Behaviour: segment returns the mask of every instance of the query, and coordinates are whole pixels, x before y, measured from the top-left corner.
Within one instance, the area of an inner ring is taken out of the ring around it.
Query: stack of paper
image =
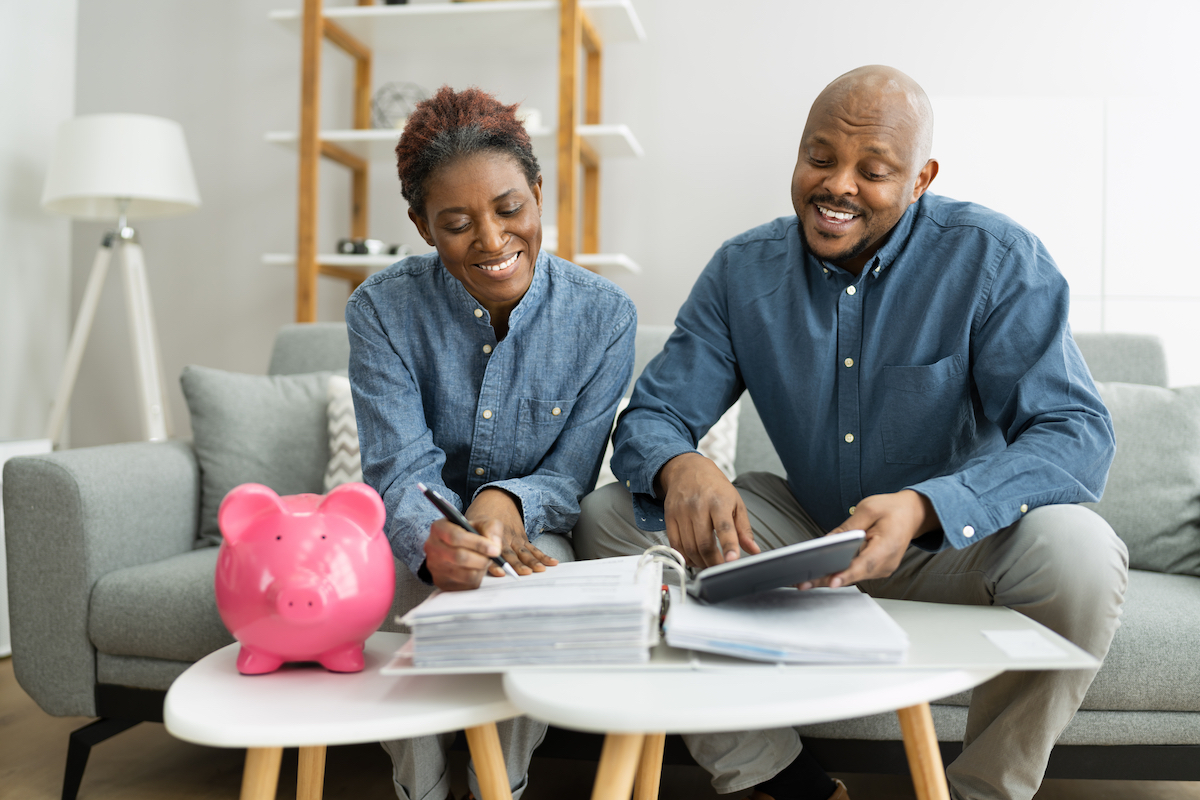
[[[674,594],[664,626],[666,641],[670,646],[763,661],[791,663],[893,663],[903,661],[908,649],[907,633],[871,598],[852,586],[841,589],[817,589],[802,591],[791,588],[781,588],[713,604]]]
[[[661,594],[661,565],[649,562],[638,571],[638,556],[565,563],[518,579],[485,577],[480,587],[473,591],[437,592],[401,618],[410,627],[413,664],[418,667],[500,667],[518,665],[602,664],[643,663],[649,659],[649,648],[657,642]]]

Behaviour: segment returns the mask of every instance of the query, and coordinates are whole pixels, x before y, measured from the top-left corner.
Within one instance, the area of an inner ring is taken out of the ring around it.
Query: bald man
[[[614,436],[613,470],[619,481],[586,497],[573,544],[581,558],[638,553],[651,544],[670,543],[698,568],[838,531],[863,528],[867,541],[847,570],[814,583],[828,586],[858,585],[871,596],[1013,607],[1103,659],[1114,634],[1127,580],[1127,550],[1103,519],[1075,503],[1098,500],[1115,450],[1111,422],[1068,327],[1068,285],[1039,239],[999,213],[928,193],[939,167],[930,157],[933,118],[928,98],[911,78],[892,68],[872,66],[841,75],[816,98],[805,125],[791,184],[794,212],[727,241],[707,265],[678,315],[672,337],[640,377]],[[946,770],[952,794],[959,800],[1012,800],[1035,795],[1052,746],[1081,703],[1094,671],[1005,673],[973,691],[962,753]],[[822,800],[847,797],[805,752],[794,729],[684,737],[722,794],[753,788],[755,800]],[[731,484],[695,444],[744,390],[749,392],[788,475],[745,473]]]

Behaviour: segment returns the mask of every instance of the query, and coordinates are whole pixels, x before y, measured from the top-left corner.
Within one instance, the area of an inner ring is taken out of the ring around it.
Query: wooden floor
[[[228,800],[239,796],[243,751],[207,748],[175,740],[158,724],[144,723],[94,747],[78,798],[87,800]],[[10,658],[0,659],[0,797],[4,800],[58,800],[60,793],[69,732],[91,721],[86,718],[56,718],[43,713],[16,683]],[[329,748],[325,790],[328,800],[389,800],[394,797],[388,756],[375,744]],[[1036,800],[1200,800],[1200,783],[1088,781],[1047,781]],[[522,800],[570,800],[589,797],[595,763],[535,757],[530,772],[530,784]],[[665,767],[659,800],[711,800],[738,797],[717,795],[708,785],[707,774],[698,768]],[[854,800],[908,800],[915,797],[907,777],[842,774]],[[295,798],[296,753],[286,750],[278,798]],[[452,759],[456,796],[465,793],[465,754],[454,753]]]

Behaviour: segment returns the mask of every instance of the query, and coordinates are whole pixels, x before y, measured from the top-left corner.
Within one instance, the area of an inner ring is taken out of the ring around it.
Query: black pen
[[[446,519],[472,533],[481,535],[457,508],[447,501],[435,491],[418,482],[418,488],[438,509]],[[498,556],[491,556],[490,558],[496,566],[500,568],[509,576],[515,579],[519,576],[513,567],[506,561]]]

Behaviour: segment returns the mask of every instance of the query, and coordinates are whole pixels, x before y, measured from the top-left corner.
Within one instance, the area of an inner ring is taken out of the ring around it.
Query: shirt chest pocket
[[[557,440],[571,412],[575,399],[546,400],[533,398],[520,398],[518,402],[516,441],[514,450],[517,458],[516,470],[522,473],[532,472],[537,467]]]
[[[962,355],[954,354],[930,365],[910,366],[884,366],[883,371],[884,393],[882,411],[882,433],[885,459],[888,463],[935,464],[946,461],[958,450],[960,443],[971,440],[976,429],[968,381],[964,379],[966,364]]]

